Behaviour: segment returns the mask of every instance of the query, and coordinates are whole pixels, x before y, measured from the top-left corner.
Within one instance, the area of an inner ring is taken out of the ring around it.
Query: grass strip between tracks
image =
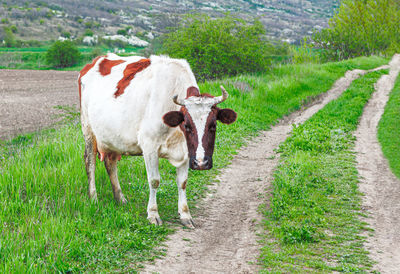
[[[75,271],[102,272],[136,270],[139,262],[153,258],[157,253],[153,252],[173,229],[172,223],[178,223],[175,169],[166,161],[160,161],[161,184],[158,193],[158,199],[160,216],[168,224],[160,227],[149,225],[146,219],[146,209],[148,194],[145,167],[142,157],[123,157],[119,164],[119,176],[122,189],[128,200],[128,205],[119,206],[114,203],[111,187],[104,166],[98,162],[96,172],[96,183],[99,201],[96,205],[88,201],[87,182],[83,159],[84,144],[79,125],[71,125],[33,135],[21,136],[2,146],[0,153],[0,272],[62,272]],[[195,218],[195,201],[204,195],[207,184],[212,181],[220,168],[228,165],[236,150],[251,136],[273,124],[281,117],[299,108],[313,97],[327,91],[338,78],[344,75],[345,71],[356,68],[370,69],[388,62],[383,58],[372,57],[319,65],[289,65],[276,68],[262,76],[242,76],[221,81],[200,84],[200,91],[219,95],[219,84],[224,84],[231,96],[221,107],[230,107],[239,113],[237,122],[228,126],[218,125],[214,163],[214,169],[209,171],[190,171],[187,190],[189,205]],[[246,86],[244,91],[238,90],[235,86]]]
[[[281,155],[280,163],[274,175],[270,205],[264,212],[266,217],[265,224],[267,232],[261,257],[265,272],[283,272],[287,273],[331,271],[352,272],[362,272],[371,268],[372,263],[363,247],[364,237],[359,236],[369,228],[359,219],[363,214],[361,207],[361,194],[358,190],[358,179],[353,150],[355,138],[353,134],[356,129],[364,107],[374,90],[374,84],[388,70],[370,73],[355,81],[338,99],[331,102],[307,121],[293,130],[292,134],[279,148]]]
[[[399,158],[400,150],[400,77],[398,77],[395,84],[394,88],[390,95],[389,100],[385,108],[384,114],[382,116],[378,126],[378,139],[381,145],[384,156],[388,159],[390,167],[393,173],[400,179],[400,156]]]

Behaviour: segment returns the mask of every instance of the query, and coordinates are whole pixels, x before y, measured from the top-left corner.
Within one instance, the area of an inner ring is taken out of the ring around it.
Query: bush
[[[62,68],[71,66],[76,64],[79,60],[81,56],[76,46],[70,41],[66,40],[67,41],[56,41],[49,49],[46,53],[46,62],[54,67],[58,68]]]
[[[117,29],[117,34],[120,35],[126,36],[128,32],[127,31],[126,29],[119,29],[118,31]]]
[[[260,21],[255,20],[251,25],[242,20],[228,15],[222,18],[213,19],[205,15],[188,15],[176,30],[167,34],[162,39],[162,47],[160,53],[168,55],[175,58],[183,58],[187,60],[191,66],[196,76],[199,80],[212,79],[244,73],[258,72],[267,70],[271,62],[269,56],[271,53],[271,44],[264,40],[265,30]]]

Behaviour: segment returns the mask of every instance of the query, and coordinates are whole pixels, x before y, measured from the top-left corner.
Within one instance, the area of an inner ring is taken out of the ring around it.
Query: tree
[[[69,40],[63,41],[57,41],[50,47],[46,53],[46,62],[54,67],[59,68],[68,67],[76,64],[79,60],[81,56],[79,51],[75,45]]]
[[[268,69],[271,62],[269,58],[271,46],[264,38],[265,30],[260,21],[256,20],[250,24],[240,19],[232,17],[228,15],[222,18],[213,19],[205,15],[188,15],[175,30],[165,35],[162,39],[161,53],[166,54],[175,58],[183,58],[187,60],[191,66],[197,78],[201,80],[208,79],[212,79],[244,73],[264,71]]]
[[[316,47],[322,48],[329,59],[342,59],[365,55],[387,53],[391,50],[400,49],[400,30],[398,27],[400,20],[400,6],[397,0],[344,0],[341,5],[337,14],[330,20],[329,27],[315,34],[313,38]]]

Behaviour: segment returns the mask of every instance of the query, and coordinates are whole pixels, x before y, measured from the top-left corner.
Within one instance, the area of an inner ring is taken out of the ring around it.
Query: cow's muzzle
[[[190,163],[189,165],[191,169],[196,170],[208,170],[212,168],[212,158],[208,156],[205,156],[203,160],[199,160],[194,157],[190,158]]]

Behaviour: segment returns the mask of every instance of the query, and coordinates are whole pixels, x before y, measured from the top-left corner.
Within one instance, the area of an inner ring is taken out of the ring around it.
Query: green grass
[[[71,124],[55,130],[51,130],[34,135],[21,136],[2,146],[0,152],[0,218],[1,227],[0,246],[0,272],[22,272],[35,271],[60,272],[75,271],[102,272],[119,271],[125,272],[129,269],[137,269],[139,262],[153,258],[157,254],[154,250],[173,229],[173,224],[178,223],[177,204],[177,194],[174,168],[164,160],[160,165],[161,181],[158,197],[160,216],[167,224],[158,228],[148,224],[146,218],[146,209],[148,193],[144,163],[142,157],[124,157],[119,164],[119,176],[122,189],[129,202],[126,206],[119,206],[114,203],[111,187],[102,163],[97,163],[96,180],[99,201],[96,205],[89,201],[87,194],[87,180],[84,168],[83,155],[84,148],[82,135],[79,126]],[[188,186],[188,200],[194,217],[196,201],[204,195],[207,184],[213,180],[220,169],[228,164],[237,149],[251,136],[275,123],[281,117],[299,108],[313,97],[327,91],[338,78],[344,75],[345,71],[355,68],[369,69],[387,63],[386,59],[371,57],[321,65],[290,65],[278,67],[263,76],[241,76],[227,80],[204,83],[200,85],[201,91],[220,95],[219,85],[223,83],[230,94],[229,99],[220,107],[230,107],[238,111],[238,120],[230,126],[219,124],[214,155],[214,169],[207,171],[190,171]],[[235,81],[245,82],[254,89],[250,92],[241,92],[232,86]]]
[[[264,208],[266,234],[261,259],[265,272],[281,272],[285,273],[338,271],[357,273],[369,270],[373,264],[362,245],[365,240],[361,233],[368,230],[367,225],[359,219],[363,214],[361,208],[361,194],[358,190],[358,174],[355,165],[355,156],[352,150],[354,143],[353,133],[356,129],[364,107],[374,90],[374,84],[386,71],[372,72],[353,82],[349,89],[336,100],[331,102],[307,121],[294,129],[290,137],[280,145],[281,158],[280,163],[274,175],[271,198],[268,207]]]
[[[400,151],[400,78],[398,78],[395,84],[393,91],[391,92],[389,100],[387,104],[383,115],[379,123],[378,128],[378,139],[381,145],[384,156],[388,159],[390,167],[393,173],[400,179],[400,159],[399,155]]]

